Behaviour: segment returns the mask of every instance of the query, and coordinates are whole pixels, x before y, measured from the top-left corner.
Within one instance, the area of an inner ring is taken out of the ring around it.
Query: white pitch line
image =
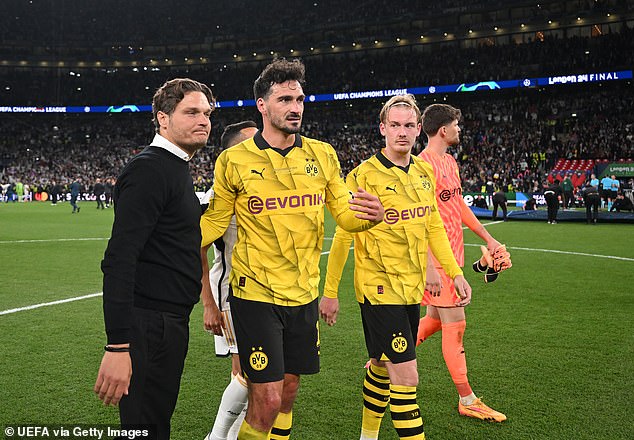
[[[527,251],[536,252],[552,253],[573,255],[580,256],[586,256],[596,258],[601,258],[618,260],[634,262],[634,258],[621,257],[617,256],[585,253],[570,251],[566,251],[547,249],[516,247],[507,246],[507,249],[516,250],[523,250]],[[480,244],[471,244],[465,243],[465,246],[480,246]]]
[[[64,299],[45,303],[38,304],[22,307],[0,311],[0,315],[5,315],[39,308],[49,306],[71,302],[95,297],[102,295],[102,291],[98,293],[94,293],[77,297]]]
[[[61,238],[59,239],[44,239],[22,240],[0,240],[0,244],[28,243],[35,243],[56,242],[61,242],[84,241],[99,241],[108,240],[108,238],[69,238],[67,239]]]
[[[549,253],[566,254],[580,256],[586,256],[596,258],[602,258],[634,262],[634,258],[620,257],[616,256],[595,254],[547,249],[516,247],[507,246],[507,249]],[[35,309],[42,307],[60,304],[94,297],[102,295],[102,291],[98,293],[92,294],[45,303],[0,311],[0,316],[23,311]],[[465,243],[464,246],[480,246],[480,244]],[[322,251],[320,256],[328,255],[331,251]],[[54,240],[42,240],[45,241],[56,241]],[[326,240],[331,237],[324,237]],[[493,222],[497,224],[502,222]]]

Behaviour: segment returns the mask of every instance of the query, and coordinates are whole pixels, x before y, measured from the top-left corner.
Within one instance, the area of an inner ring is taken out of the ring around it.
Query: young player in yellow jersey
[[[369,229],[383,221],[383,208],[377,197],[357,187],[353,200],[341,176],[337,155],[329,144],[299,135],[304,106],[304,66],[300,61],[277,59],[265,68],[253,85],[256,104],[263,120],[263,129],[252,138],[222,152],[215,165],[215,181],[209,207],[201,219],[202,247],[207,246],[222,235],[235,214],[237,229],[237,240],[233,251],[230,301],[242,370],[248,381],[248,411],[238,435],[239,440],[258,439],[289,439],[292,421],[292,408],[299,386],[300,375],[317,373],[319,369],[319,348],[318,305],[319,265],[324,229],[324,204],[328,208],[338,224],[353,232]]]
[[[501,246],[481,224],[463,200],[461,183],[456,161],[447,151],[448,147],[458,145],[460,138],[459,121],[461,117],[461,111],[447,104],[432,104],[424,110],[422,117],[422,129],[428,137],[428,145],[419,157],[431,164],[436,181],[436,197],[440,213],[456,259],[460,266],[464,266],[464,244],[462,227],[463,223],[486,242],[488,250],[493,254]],[[467,378],[467,369],[463,341],[466,324],[464,305],[459,302],[454,283],[443,268],[433,258],[427,269],[427,285],[422,305],[426,305],[426,314],[420,321],[418,332],[418,345],[439,330],[442,330],[442,349],[445,362],[459,394],[459,410],[460,414],[485,420],[501,422],[507,419],[505,415],[490,408],[474,395]]]
[[[416,388],[418,381],[415,347],[416,335],[420,314],[420,302],[423,296],[425,285],[424,275],[429,247],[453,280],[462,297],[461,304],[466,305],[470,301],[471,289],[454,257],[438,211],[434,193],[435,183],[431,166],[411,154],[411,150],[421,130],[420,113],[413,95],[398,95],[387,101],[380,113],[380,132],[385,138],[385,148],[353,170],[346,179],[350,190],[361,186],[378,195],[385,210],[384,222],[369,230],[353,234],[337,228],[329,257],[324,294],[320,306],[320,312],[327,324],[332,325],[336,322],[339,306],[337,297],[340,278],[349,252],[350,244],[354,238],[355,269],[354,273],[356,297],[360,305],[366,344],[371,362],[365,377],[363,389],[364,403],[361,439],[377,439],[382,417],[389,401],[393,424],[401,439],[424,439],[423,422],[416,399]]]

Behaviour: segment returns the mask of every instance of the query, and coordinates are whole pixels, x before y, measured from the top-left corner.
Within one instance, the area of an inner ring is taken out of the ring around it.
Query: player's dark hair
[[[438,131],[442,127],[452,123],[455,120],[460,120],[462,116],[461,110],[447,104],[432,104],[425,109],[422,115],[422,131],[429,136],[434,136]]]
[[[241,134],[241,130],[248,128],[257,128],[257,125],[254,121],[248,120],[232,124],[226,126],[221,136],[220,141],[220,146],[222,150],[223,150],[238,143],[236,140]]]
[[[277,58],[265,67],[259,77],[255,80],[253,88],[254,96],[256,101],[260,98],[266,99],[270,95],[271,87],[275,84],[280,84],[289,81],[298,81],[303,88],[305,84],[305,65],[298,59],[294,59],[290,61],[283,58]]]
[[[168,115],[171,115],[180,101],[190,92],[202,92],[207,98],[211,106],[212,112],[215,108],[215,101],[211,89],[206,85],[194,80],[186,78],[176,78],[166,82],[154,93],[152,104],[153,119],[156,133],[159,133],[160,125],[156,114],[160,111]]]

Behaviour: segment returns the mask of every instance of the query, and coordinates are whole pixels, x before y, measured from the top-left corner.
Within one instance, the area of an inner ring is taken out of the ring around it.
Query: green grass
[[[629,439],[634,431],[634,423],[627,413],[634,384],[633,286],[634,276],[634,226],[621,224],[589,226],[578,222],[549,225],[544,222],[511,221],[488,226],[493,235],[511,248],[514,266],[494,283],[486,286],[476,273],[465,271],[475,293],[469,308],[465,341],[470,381],[476,393],[510,418],[504,424],[491,424],[461,417],[457,414],[457,396],[442,358],[439,333],[418,348],[420,378],[419,397],[428,439]],[[3,395],[0,424],[117,424],[117,409],[103,407],[91,391],[105,341],[100,297],[0,316],[0,385]],[[0,311],[99,292],[102,278],[99,266],[112,225],[112,210],[97,211],[92,203],[82,203],[82,212],[71,216],[69,204],[0,204]],[[304,377],[295,409],[293,438],[302,440],[359,438],[363,365],[367,359],[357,306],[352,289],[352,262],[350,257],[340,291],[341,313],[336,327],[322,326],[322,373]],[[202,331],[202,310],[199,304],[192,314],[191,341],[179,400],[173,420],[172,438],[176,440],[202,439],[213,421],[220,397],[229,377],[230,361],[214,356],[212,338]],[[388,413],[383,423],[381,439],[396,439]],[[621,260],[545,251],[552,250],[629,258]],[[466,246],[466,259],[470,264],[480,252],[477,246]],[[478,238],[468,231],[465,236],[466,244],[479,244]],[[327,235],[332,237],[332,224],[328,223]]]

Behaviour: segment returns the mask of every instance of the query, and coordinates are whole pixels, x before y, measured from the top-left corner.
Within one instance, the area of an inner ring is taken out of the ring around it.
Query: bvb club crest
[[[260,371],[266,368],[268,364],[268,356],[262,351],[262,347],[258,347],[258,349],[252,346],[252,352],[249,358],[249,362],[252,368],[257,371]]]
[[[426,191],[431,191],[432,187],[432,185],[429,179],[425,176],[420,176],[421,178],[421,182],[422,188]]]
[[[311,159],[307,158],[306,160],[305,171],[308,176],[314,177],[318,175],[319,174],[319,170],[316,164],[315,163],[315,159],[313,158]]]
[[[406,350],[408,345],[407,341],[402,335],[399,331],[399,335],[393,334],[393,338],[391,343],[393,350],[397,353],[402,353]]]

